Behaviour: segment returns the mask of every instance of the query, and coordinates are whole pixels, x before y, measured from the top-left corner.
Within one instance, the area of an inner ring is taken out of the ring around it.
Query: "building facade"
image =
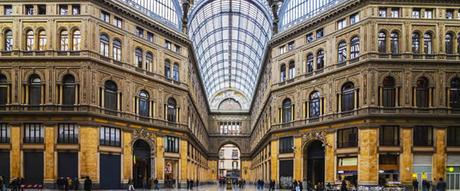
[[[233,35],[222,31],[207,31],[202,28],[209,20],[200,18],[215,1],[143,1],[139,0],[13,1],[1,0],[0,8],[0,174],[8,180],[24,176],[26,184],[42,184],[52,189],[58,177],[90,177],[97,188],[122,188],[132,179],[137,187],[149,187],[155,178],[164,186],[184,186],[189,178],[203,183],[216,181],[220,176],[219,150],[229,144],[238,150],[239,177],[247,181],[274,180],[279,187],[289,188],[294,180],[315,184],[339,184],[345,179],[349,187],[372,186],[411,186],[413,180],[447,180],[449,190],[460,190],[460,3],[453,1],[336,0],[264,1],[228,0],[229,6],[246,6],[263,7],[257,17],[264,23],[259,25],[250,15],[241,14],[239,21],[243,18],[255,23],[258,27],[235,29],[239,39],[242,31],[257,30],[261,42],[255,42],[256,36],[248,36],[239,43],[252,42],[245,45],[228,43],[230,53],[235,45],[236,58],[243,58],[232,63],[233,57],[224,50],[213,53],[226,39],[213,41],[206,39],[215,34]],[[229,88],[219,83],[231,81]],[[230,66],[213,68],[228,62]],[[247,67],[246,63],[261,64]],[[213,54],[223,56],[216,59]]]

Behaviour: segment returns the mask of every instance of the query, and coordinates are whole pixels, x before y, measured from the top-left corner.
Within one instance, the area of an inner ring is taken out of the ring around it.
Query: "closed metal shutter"
[[[101,154],[100,157],[100,188],[103,189],[117,189],[121,188],[121,159],[120,155]]]
[[[0,152],[0,176],[2,176],[4,180],[5,183],[9,183],[10,173],[10,152]]]
[[[59,152],[58,155],[58,177],[69,177],[73,179],[73,178],[78,177],[78,153],[76,152]]]
[[[43,184],[44,170],[44,165],[43,152],[24,152],[24,175],[25,183],[28,184]]]

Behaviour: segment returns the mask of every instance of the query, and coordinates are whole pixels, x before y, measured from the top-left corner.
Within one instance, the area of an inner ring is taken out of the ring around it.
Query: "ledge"
[[[401,147],[397,146],[380,146],[379,145],[378,150],[380,153],[393,152],[400,152],[402,151]]]
[[[104,146],[99,146],[98,148],[99,152],[115,153],[120,153],[121,155],[122,151],[122,148],[120,147]]]
[[[435,148],[432,146],[414,146],[412,149],[413,152],[428,153],[433,153],[435,152]]]
[[[45,149],[45,145],[43,144],[23,144],[22,146],[21,144],[21,149],[24,150],[43,150]]]
[[[359,150],[359,148],[357,147],[352,147],[348,148],[340,148],[336,149],[336,154],[358,154]]]
[[[55,147],[56,150],[73,150],[78,151],[80,149],[80,145],[78,144],[56,144]]]

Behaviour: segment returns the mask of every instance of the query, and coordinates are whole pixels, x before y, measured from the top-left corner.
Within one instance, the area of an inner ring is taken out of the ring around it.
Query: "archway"
[[[220,183],[225,183],[222,181],[230,179],[232,181],[237,181],[241,176],[241,170],[240,149],[234,144],[229,143],[224,145],[220,147],[219,151],[218,172],[218,176]]]
[[[151,175],[151,161],[153,160],[151,156],[151,150],[150,146],[146,141],[139,139],[134,142],[133,147],[133,177],[134,187],[137,188],[148,188],[148,180],[150,179]]]
[[[324,184],[325,160],[325,149],[322,142],[318,140],[316,140],[311,142],[306,146],[304,148],[304,163],[303,167],[304,181],[306,180],[309,184],[310,182],[312,186],[317,185],[320,183]]]

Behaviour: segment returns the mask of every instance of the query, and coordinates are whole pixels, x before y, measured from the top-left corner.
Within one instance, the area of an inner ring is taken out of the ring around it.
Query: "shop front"
[[[337,178],[336,185],[341,185],[342,181],[345,181],[349,189],[352,189],[357,187],[358,172],[358,160],[357,156],[350,157],[346,156],[348,157],[338,157],[337,160]]]
[[[397,187],[401,185],[400,179],[399,162],[399,154],[395,153],[394,154],[390,153],[386,153],[388,154],[380,154],[379,157],[379,186],[392,187]]]
[[[460,155],[458,154],[449,154],[447,158],[446,180],[447,186],[447,190],[455,191],[459,191],[460,189]]]

